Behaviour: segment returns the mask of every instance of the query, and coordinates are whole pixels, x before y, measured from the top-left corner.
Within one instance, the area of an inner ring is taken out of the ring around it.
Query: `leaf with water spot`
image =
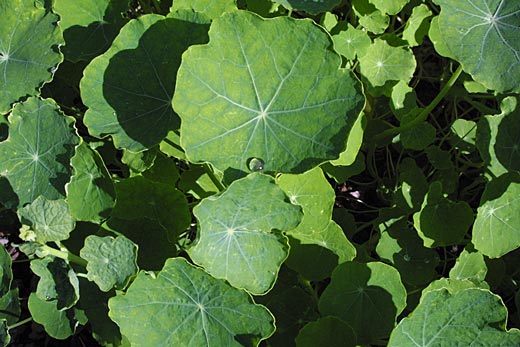
[[[272,178],[260,173],[252,173],[244,178],[234,181],[222,195],[207,198],[194,208],[193,212],[201,225],[196,245],[188,250],[191,259],[197,264],[203,266],[213,277],[226,279],[233,286],[246,289],[255,294],[262,294],[268,291],[273,285],[280,267],[288,253],[287,238],[280,233],[296,227],[301,218],[300,208],[287,202],[284,192],[277,186]]]
[[[232,287],[224,281],[216,279],[199,268],[192,265],[182,258],[167,259],[162,271],[155,275],[151,273],[140,272],[125,294],[119,294],[109,300],[109,316],[120,326],[122,334],[136,347],[161,346],[175,346],[228,347],[255,346],[274,332],[274,318],[266,308],[255,304],[246,292]]]
[[[105,237],[90,235],[85,240],[85,244],[80,252],[80,256],[88,262],[87,267],[87,278],[91,281],[95,282],[102,291],[106,292],[113,288],[122,289],[128,284],[130,277],[136,274],[138,270],[136,261],[137,257],[137,246],[127,238],[123,236],[119,236],[115,238],[109,236]]]
[[[331,40],[326,32],[310,20],[297,20],[287,17],[265,19],[246,11],[236,11],[224,15],[214,20],[209,33],[210,41],[207,45],[192,46],[185,52],[178,74],[177,86],[172,105],[181,118],[181,143],[189,160],[193,162],[210,162],[219,170],[236,176],[236,171],[249,172],[248,164],[251,158],[263,159],[265,172],[303,172],[327,160],[337,158],[345,147],[345,139],[364,102],[359,83],[348,70],[340,69],[341,59],[331,48]],[[287,36],[292,39],[289,45],[286,40]]]
[[[513,91],[520,92],[520,2],[516,1],[478,0],[457,1],[445,0],[435,0],[441,7],[438,22],[438,28],[444,42],[449,49],[450,53],[474,79],[488,88],[501,92]]]
[[[0,143],[0,174],[6,177],[19,199],[19,207],[35,200],[38,196],[42,195],[48,199],[58,199],[65,196],[64,186],[70,180],[70,160],[74,151],[74,147],[79,141],[73,126],[74,120],[62,114],[55,102],[51,100],[42,100],[35,98],[29,98],[25,102],[17,104],[8,118],[9,122],[9,135],[8,139]]]
[[[54,68],[64,59],[57,47],[64,43],[61,31],[57,26],[58,16],[36,5],[34,1],[18,0],[10,0],[0,3],[0,17],[2,21],[0,28],[0,114],[6,113],[14,102],[28,95],[38,95],[38,90],[43,83],[51,80]]]

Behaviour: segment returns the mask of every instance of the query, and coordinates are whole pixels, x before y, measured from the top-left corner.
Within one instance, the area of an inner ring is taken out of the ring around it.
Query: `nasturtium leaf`
[[[8,346],[11,341],[11,337],[9,333],[8,323],[5,319],[1,319],[0,322],[0,342],[2,345],[4,347]]]
[[[431,184],[428,192],[426,195],[420,210],[413,215],[414,226],[417,230],[419,235],[423,240],[424,246],[432,248],[435,247],[451,245],[461,242],[473,222],[473,211],[466,201],[461,201],[455,202],[443,196],[441,183],[436,181]]]
[[[70,180],[70,168],[69,163],[78,140],[73,124],[73,119],[62,114],[56,104],[51,100],[42,100],[35,98],[29,98],[25,102],[17,104],[8,118],[9,122],[9,135],[8,139],[0,143],[0,175],[5,176],[8,180],[13,190],[18,196],[20,207],[35,200],[38,196],[42,195],[48,199],[58,199],[65,196],[64,186]]]
[[[499,176],[504,173],[512,171],[516,171],[520,172],[520,106],[517,105],[517,100],[514,96],[503,100],[501,104],[501,113],[497,115],[487,115],[481,118],[477,124],[477,133],[476,144],[479,151],[488,168],[495,176]]]
[[[274,331],[274,319],[265,307],[254,304],[251,298],[246,292],[232,287],[224,281],[216,279],[200,269],[189,264],[182,257],[167,260],[163,269],[157,276],[141,271],[124,295],[118,295],[109,300],[109,316],[120,326],[122,334],[126,336],[134,347],[163,346],[207,346],[220,347],[257,346],[260,340],[269,337]]]
[[[346,323],[340,319],[333,316],[328,316],[309,323],[301,329],[295,340],[297,347],[335,346],[352,347],[356,347],[356,335],[353,329]]]
[[[468,279],[474,282],[480,282],[484,281],[488,270],[485,262],[483,254],[474,250],[468,251],[468,246],[458,257],[454,267],[450,270],[449,275],[450,278],[460,280]]]
[[[354,12],[359,19],[359,24],[366,29],[366,30],[375,34],[382,34],[387,28],[389,24],[389,16],[388,16],[379,10],[372,4],[367,1],[369,0],[352,0],[352,8]]]
[[[441,9],[438,25],[444,40],[453,56],[474,79],[488,88],[501,92],[513,91],[520,92],[520,3],[516,1],[477,0],[465,1],[436,0]]]
[[[69,212],[69,208],[65,200],[49,200],[42,196],[40,196],[31,203],[18,210],[19,216],[23,224],[28,225],[34,233],[34,239],[27,241],[35,241],[43,244],[49,242],[66,240],[69,236],[70,232],[74,229],[75,223]]]
[[[116,147],[130,150],[136,152],[148,149],[160,143],[170,130],[178,128],[179,120],[171,107],[171,100],[175,87],[177,70],[180,64],[182,53],[191,45],[207,42],[208,18],[191,12],[178,14],[178,18],[166,18],[155,14],[145,15],[131,21],[124,26],[108,51],[96,58],[87,66],[80,84],[81,96],[85,105],[89,107],[85,115],[84,121],[92,135],[99,137],[111,135]]]
[[[480,205],[477,211],[477,215],[472,232],[472,242],[477,250],[491,258],[497,258],[511,251],[520,247],[520,175],[516,174],[506,174],[488,183],[482,195]]]
[[[49,301],[56,301],[55,307],[59,310],[68,309],[76,303],[80,296],[78,279],[75,272],[67,262],[60,258],[49,256],[44,258],[32,260],[30,265],[31,269],[39,278],[36,294],[40,300]]]
[[[407,41],[410,47],[421,45],[423,41],[423,38],[427,33],[429,27],[426,19],[432,15],[432,13],[426,4],[422,4],[413,8],[412,13],[407,22],[404,30],[403,31],[403,39]]]
[[[367,123],[367,119],[365,114],[362,111],[355,121],[351,129],[347,139],[346,149],[340,153],[339,158],[331,161],[329,163],[335,166],[349,166],[353,164],[358,159],[358,155],[363,142],[364,132]]]
[[[4,247],[0,247],[0,297],[6,295],[9,291],[11,287],[11,283],[13,279],[12,266],[12,260],[11,256]]]
[[[265,164],[263,170],[267,172],[303,172],[326,160],[336,158],[345,149],[345,139],[364,102],[359,83],[348,70],[340,69],[341,59],[331,48],[330,36],[311,20],[297,20],[287,17],[264,19],[250,12],[236,11],[217,18],[211,25],[209,44],[192,47],[185,52],[179,72],[176,91],[173,100],[173,106],[181,118],[181,144],[186,151],[187,158],[193,162],[207,161],[226,174],[238,176],[236,171],[249,172],[248,164],[251,158],[261,159]],[[289,46],[280,34],[292,38]]]
[[[203,266],[213,277],[226,279],[230,284],[238,288],[243,288],[254,294],[262,294],[268,291],[273,285],[282,262],[287,258],[288,252],[287,238],[280,233],[295,228],[301,220],[300,208],[287,202],[287,197],[270,176],[259,173],[253,173],[232,183],[223,194],[205,199],[192,210],[200,224],[198,239],[194,247],[187,250],[191,258],[196,264]]]
[[[95,282],[102,291],[106,292],[113,288],[122,289],[127,285],[131,277],[137,273],[138,269],[136,261],[137,257],[137,246],[127,238],[123,236],[119,236],[115,238],[109,236],[101,237],[94,235],[90,235],[85,240],[85,244],[80,252],[80,256],[87,261],[87,278],[91,281]]]
[[[375,39],[373,43],[367,48],[364,55],[358,58],[360,66],[360,72],[368,81],[373,87],[382,86],[388,81],[409,81],[413,76],[416,66],[416,62],[413,53],[409,50],[403,47],[395,47],[391,46],[385,41],[381,39]]]
[[[367,32],[359,29],[354,28],[350,23],[347,23],[347,27],[345,31],[341,31],[337,34],[332,36],[334,44],[334,49],[339,53],[348,59],[352,60],[356,58],[356,56],[361,56],[365,55],[367,48],[371,45],[371,40]]]
[[[377,254],[383,259],[391,263],[399,272],[403,282],[412,285],[424,285],[430,282],[436,275],[436,267],[439,263],[439,256],[435,250],[424,247],[421,239],[414,230],[408,227],[407,220],[401,220],[391,223],[385,223],[379,227],[382,232],[376,248]]]
[[[286,8],[291,10],[293,9],[297,10],[301,10],[313,15],[333,10],[335,7],[341,3],[341,0],[273,0]]]
[[[73,175],[70,182],[66,184],[67,200],[71,214],[77,221],[87,221],[95,223],[99,223],[108,217],[115,203],[115,189],[109,173],[101,157],[97,151],[90,148],[88,144],[83,142],[76,148],[76,152],[70,161],[73,168]]]
[[[121,346],[121,342],[122,338],[118,327],[108,316],[108,299],[116,294],[113,292],[106,293],[101,291],[97,285],[84,278],[79,278],[81,296],[76,306],[83,311],[88,319],[89,325],[92,330],[92,336],[103,346],[112,347]]]
[[[158,152],[158,147],[156,146],[141,152],[133,152],[128,150],[124,150],[121,160],[124,164],[128,166],[132,174],[137,174],[141,173],[146,170],[151,168],[154,164],[154,162]]]
[[[439,346],[443,345],[450,346],[515,346],[520,345],[520,331],[516,329],[504,331],[507,318],[507,311],[500,297],[486,290],[476,289],[467,289],[451,295],[446,289],[425,292],[419,304],[412,314],[408,317],[403,319],[393,331],[387,346],[394,347],[417,346]]]
[[[428,183],[424,174],[413,159],[406,157],[399,165],[399,182],[401,185],[399,190],[394,195],[394,200],[398,207],[406,211],[418,211],[421,207],[425,195],[428,191]]]
[[[19,0],[3,1],[0,7],[0,16],[2,20],[2,25],[0,29],[0,70],[2,71],[0,79],[0,115],[8,112],[12,104],[16,102],[21,98],[30,95],[39,95],[38,90],[42,84],[51,80],[55,68],[63,59],[57,47],[64,43],[61,31],[57,26],[58,16],[35,5],[33,1]]]
[[[212,180],[209,176],[204,167],[204,165],[191,165],[189,169],[181,173],[181,177],[179,183],[179,189],[185,193],[193,196],[198,199],[202,199],[209,196],[217,193],[219,189]]]
[[[141,176],[134,177],[122,180],[115,185],[117,198],[116,204],[110,217],[114,217],[127,220],[132,220],[145,217],[159,222],[168,234],[170,239],[175,242],[179,234],[188,228],[191,221],[191,217],[189,212],[188,203],[185,196],[173,186],[159,182],[149,180]]]
[[[74,317],[74,309],[64,310],[58,310],[56,301],[45,301],[39,298],[35,293],[30,293],[28,301],[28,307],[34,321],[42,325],[47,333],[52,337],[58,339],[65,339],[73,334],[78,323]]]
[[[424,152],[425,152],[430,163],[435,169],[440,170],[451,169],[455,167],[451,159],[451,155],[449,151],[443,150],[437,146],[431,146],[426,148]]]
[[[398,270],[388,265],[377,262],[365,263],[347,262],[339,265],[333,272],[330,284],[325,290],[320,298],[319,305],[321,316],[331,315],[341,319],[351,326],[356,334],[358,344],[370,344],[382,338],[388,337],[395,324],[397,317],[406,306],[406,291],[401,281]]]
[[[1,297],[0,298],[0,320],[5,319],[9,325],[14,324],[20,319],[21,309],[18,288],[14,288]]]
[[[65,40],[65,46],[61,48],[64,53],[67,60],[75,61],[82,60],[90,60],[106,51],[124,23],[122,12],[128,9],[129,0],[83,0],[79,2],[74,0],[54,0],[53,8],[60,16],[59,24],[63,31],[63,35]]]
[[[223,13],[235,10],[237,8],[234,0],[175,0],[170,10],[171,11],[176,11],[180,9],[189,9],[203,14],[212,19],[216,18],[222,15]]]
[[[473,151],[476,149],[475,144],[477,125],[474,121],[467,120],[459,118],[455,120],[451,126],[451,130],[453,134],[451,138],[450,137],[450,142],[455,148],[459,149],[463,153],[468,153]]]
[[[152,167],[142,173],[143,177],[147,178],[149,180],[158,182],[166,184],[166,185],[175,186],[180,177],[179,171],[174,161],[170,158],[161,153],[158,153],[155,159]]]
[[[367,0],[371,3],[379,10],[384,13],[391,15],[394,15],[400,12],[402,9],[410,0]]]

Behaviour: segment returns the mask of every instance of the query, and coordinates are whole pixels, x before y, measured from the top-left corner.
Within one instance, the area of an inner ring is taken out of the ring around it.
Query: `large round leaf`
[[[251,298],[246,292],[232,287],[223,281],[215,279],[200,269],[189,264],[182,258],[169,259],[157,277],[144,272],[140,272],[125,294],[109,299],[110,317],[120,326],[122,334],[126,336],[134,347],[163,346],[223,347],[256,346],[260,339],[264,339],[274,331],[274,319],[265,307],[254,304]]]
[[[207,19],[191,14],[177,14],[178,18],[167,18],[157,15],[146,15],[130,22],[124,26],[108,51],[93,60],[86,68],[80,86],[82,99],[89,108],[85,115],[85,122],[91,134],[98,137],[112,135],[116,147],[128,149],[135,152],[144,150],[159,144],[169,131],[178,128],[180,122],[171,107],[171,100],[175,87],[176,75],[181,59],[181,55],[187,47],[193,44],[206,42],[208,25],[203,23]]]
[[[392,347],[433,346],[516,346],[520,345],[520,331],[516,329],[507,332],[503,330],[507,317],[507,311],[500,297],[488,291],[479,289],[467,289],[451,295],[447,289],[428,291],[423,296],[420,303],[410,316],[402,320],[392,333],[388,346]]]
[[[14,102],[27,95],[37,95],[37,90],[43,83],[51,80],[53,71],[57,64],[62,61],[62,56],[56,48],[64,43],[61,32],[56,24],[58,17],[42,8],[36,6],[34,1],[20,0],[10,0],[0,3],[0,17],[2,21],[0,28],[0,114],[6,113]]]
[[[62,114],[55,103],[50,100],[42,100],[35,98],[30,98],[26,101],[16,105],[9,117],[9,135],[8,139],[0,143],[0,174],[8,179],[14,191],[18,196],[20,207],[42,195],[49,199],[57,199],[65,196],[64,186],[70,179],[70,159],[73,155],[74,147],[79,141],[73,126],[73,119]]]
[[[341,61],[339,56],[331,50],[331,38],[319,27],[309,20],[296,20],[286,17],[265,20],[249,12],[237,11],[218,17],[212,24],[210,31],[210,43],[202,46],[193,46],[185,52],[178,76],[177,86],[172,105],[181,117],[181,143],[190,161],[199,162],[208,161],[225,173],[237,170],[247,173],[250,158],[261,158],[263,169],[269,172],[303,172],[324,161],[337,158],[345,147],[345,139],[363,104],[363,98],[359,84],[348,70],[339,69]]]
[[[508,91],[520,92],[520,1],[474,0],[461,1],[443,0],[435,0],[441,7],[439,18],[439,28],[445,42],[454,58],[461,63],[465,71],[471,74],[474,79],[488,88],[501,92]]]
[[[293,229],[300,221],[301,215],[300,208],[285,201],[286,197],[282,190],[276,185],[271,177],[258,173],[254,173],[232,183],[222,195],[204,199],[193,211],[200,224],[200,232],[197,244],[188,251],[194,262],[206,268],[209,273],[218,278],[224,278],[232,285],[239,288],[244,288],[255,294],[263,294],[271,288],[275,280],[281,264],[288,255],[287,239],[279,232]]]

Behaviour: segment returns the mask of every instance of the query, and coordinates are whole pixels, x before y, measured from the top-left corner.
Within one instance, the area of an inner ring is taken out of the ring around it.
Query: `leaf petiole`
[[[87,263],[87,261],[80,257],[69,252],[65,250],[59,250],[51,247],[47,245],[42,245],[42,246],[41,250],[43,254],[48,254],[69,261],[73,263],[81,266],[86,267]]]

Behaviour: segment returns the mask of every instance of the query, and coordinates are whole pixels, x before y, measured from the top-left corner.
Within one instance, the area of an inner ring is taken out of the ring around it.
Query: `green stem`
[[[216,176],[210,165],[206,163],[207,164],[203,164],[204,169],[213,183],[219,190],[221,192],[225,190],[226,188],[220,181]]]
[[[421,113],[412,120],[398,127],[388,129],[379,134],[375,136],[372,142],[377,143],[382,140],[390,136],[394,136],[412,128],[424,121],[433,110],[443,99],[455,83],[462,72],[462,67],[460,64],[459,66],[447,82],[443,87],[439,93],[431,103],[421,111]]]
[[[32,321],[34,319],[31,317],[29,317],[25,319],[14,324],[9,326],[8,329],[10,330],[18,327],[22,325]]]
[[[82,258],[67,251],[64,251],[56,249],[46,245],[42,246],[44,252],[46,252],[46,253],[54,256],[71,262],[81,266],[86,267],[87,263],[87,261]]]

